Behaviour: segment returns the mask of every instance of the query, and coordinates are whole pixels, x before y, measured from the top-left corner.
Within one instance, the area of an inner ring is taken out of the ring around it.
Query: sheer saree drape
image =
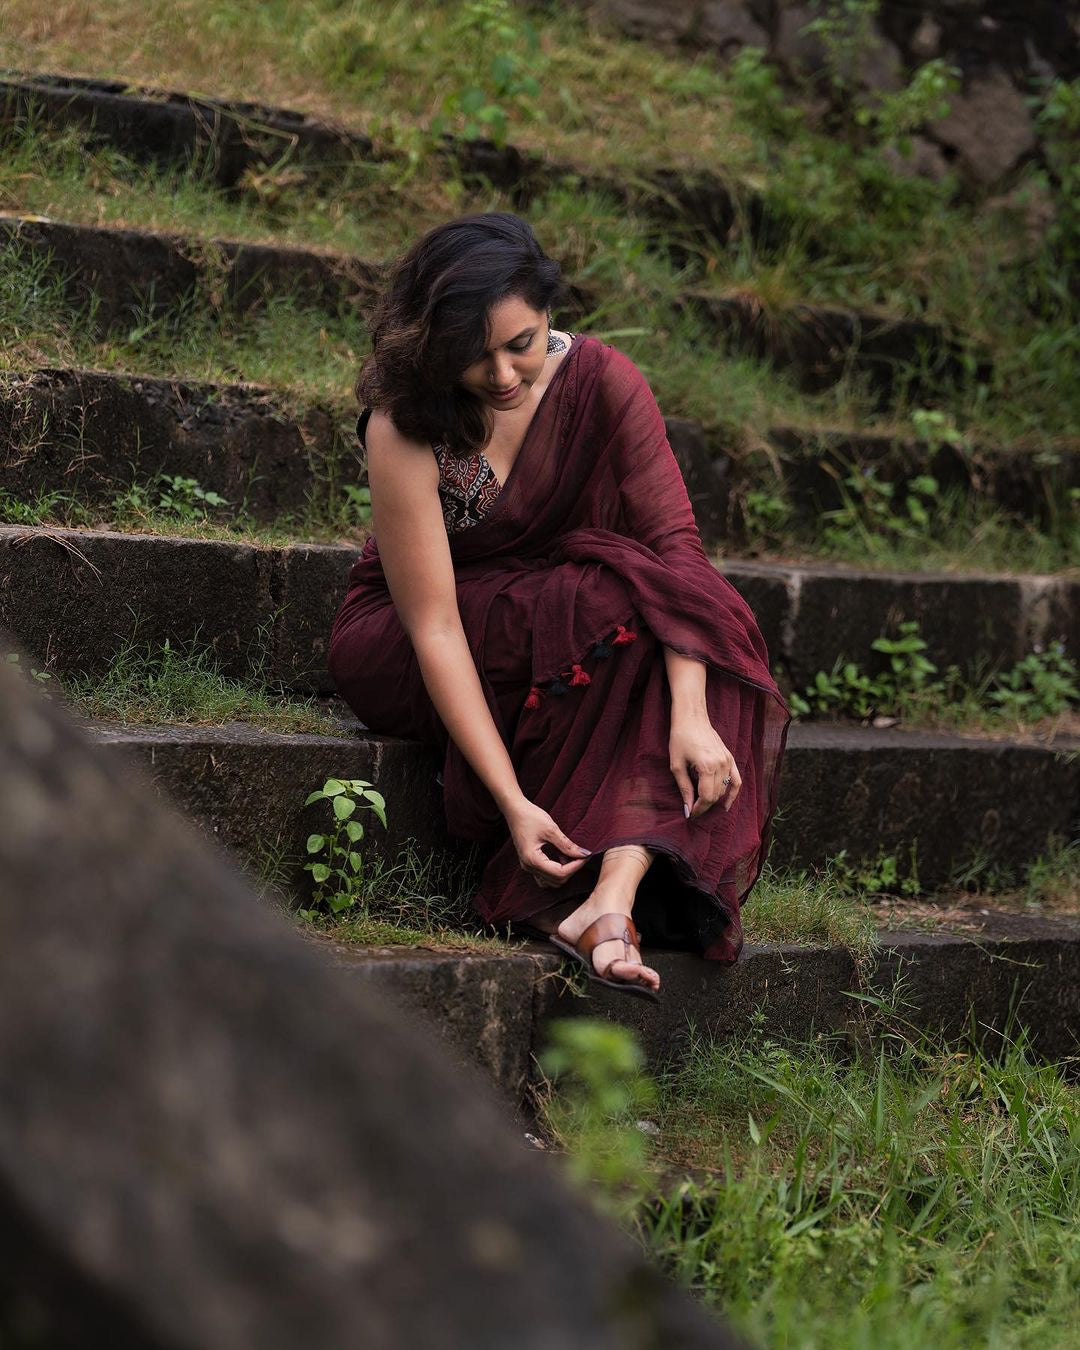
[[[734,960],[742,944],[739,906],[756,879],[766,850],[789,714],[769,671],[766,649],[750,608],[705,556],[659,409],[642,375],[629,359],[596,339],[578,336],[547,387],[505,485],[481,523],[450,539],[460,614],[492,716],[509,750],[524,794],[548,811],[568,836],[597,855],[618,843],[641,842],[659,854],[640,891],[634,915],[646,943],[687,947],[712,960]],[[542,889],[520,869],[505,823],[485,788],[448,738],[427,696],[409,640],[397,618],[372,539],[350,572],[348,592],[333,623],[329,667],[342,696],[371,730],[428,741],[442,749],[445,812],[450,833],[491,848],[474,905],[493,925],[526,918],[557,901],[589,892],[600,856],[558,890]],[[665,646],[706,664],[709,719],[736,758],[744,784],[730,813],[718,806],[689,822],[668,763],[670,700],[663,657]]]

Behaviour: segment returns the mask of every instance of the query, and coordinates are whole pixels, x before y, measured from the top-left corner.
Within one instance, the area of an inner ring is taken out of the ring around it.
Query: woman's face
[[[483,356],[465,369],[460,378],[461,384],[496,410],[507,410],[521,407],[528,398],[531,387],[542,375],[547,357],[548,323],[545,311],[533,309],[522,297],[510,296],[496,303],[489,313],[489,345]]]

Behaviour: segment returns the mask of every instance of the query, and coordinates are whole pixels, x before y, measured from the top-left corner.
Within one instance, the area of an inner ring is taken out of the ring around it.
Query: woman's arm
[[[588,853],[568,839],[543,810],[527,799],[521,791],[510,757],[492,718],[460,619],[452,562],[438,495],[438,465],[428,446],[402,438],[386,414],[373,412],[367,431],[366,444],[374,530],[387,583],[398,614],[414,648],[427,691],[450,737],[489,791],[509,825],[523,867],[537,877],[558,885],[582,865]],[[580,861],[555,863],[540,851],[545,842]]]
[[[712,567],[703,550],[684,480],[667,437],[664,419],[643,375],[626,357],[612,361],[607,419],[618,428],[626,451],[616,459],[624,530],[685,576]],[[697,818],[719,801],[730,811],[740,791],[741,777],[730,751],[710,722],[706,701],[706,668],[701,661],[663,647],[671,701],[669,744],[670,767],[682,797],[687,817]]]

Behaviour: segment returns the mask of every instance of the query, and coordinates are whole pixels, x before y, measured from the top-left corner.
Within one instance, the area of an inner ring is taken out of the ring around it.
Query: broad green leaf
[[[311,867],[312,874],[315,881],[320,884],[325,883],[329,878],[331,874],[331,869],[324,864],[316,864]]]
[[[353,820],[349,820],[346,824],[346,832],[350,841],[357,842],[363,838],[364,831],[362,826],[359,821]]]
[[[321,790],[318,790],[311,793],[306,799],[304,804],[305,806],[326,798],[326,794]]]
[[[356,806],[356,801],[339,795],[333,797],[333,806],[335,815],[338,820],[344,820],[354,813]]]
[[[335,796],[342,793],[346,790],[346,786],[342,781],[332,778],[326,781],[324,785],[323,790],[326,796]]]
[[[306,851],[309,853],[316,853],[325,847],[326,840],[324,835],[318,834],[311,834],[308,838],[306,844]]]
[[[350,865],[352,866],[354,872],[359,873],[362,867],[362,860],[361,855],[357,852],[351,851],[348,856]]]

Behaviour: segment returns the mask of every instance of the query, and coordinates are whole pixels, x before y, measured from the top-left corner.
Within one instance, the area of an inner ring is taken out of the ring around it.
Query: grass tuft
[[[865,899],[853,893],[850,883],[841,871],[831,865],[818,873],[782,871],[767,864],[742,913],[746,938],[749,942],[809,945],[839,946],[849,950],[859,961],[868,958],[874,946],[875,925],[872,912]]]
[[[271,731],[291,733],[340,734],[340,723],[323,712],[314,698],[296,699],[262,682],[246,682],[222,675],[211,649],[193,642],[173,647],[168,640],[161,646],[127,640],[120,647],[107,670],[101,676],[71,676],[64,681],[65,695],[73,710],[81,716],[137,724],[222,725],[231,721],[244,721]]]
[[[974,1042],[956,1044],[892,1029],[886,1016],[874,1047],[859,1054],[825,1039],[785,1044],[750,1033],[722,1044],[695,1035],[680,1066],[643,1083],[639,1055],[579,1025],[573,1047],[559,1037],[557,1066],[574,1071],[537,1095],[550,1136],[590,1173],[593,1189],[665,1271],[761,1345],[888,1350],[964,1350],[973,1345],[1072,1346],[1080,1308],[1080,1093],[1069,1066],[1038,1064],[1023,1036],[1006,1033],[994,1053]],[[635,1120],[647,1115],[647,1148]]]

